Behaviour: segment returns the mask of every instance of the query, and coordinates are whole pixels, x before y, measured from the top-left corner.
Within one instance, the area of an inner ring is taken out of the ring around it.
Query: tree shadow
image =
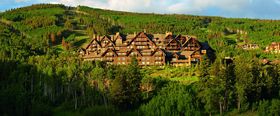
[[[109,32],[112,34],[116,34],[114,33],[119,32],[124,28],[118,25],[115,25],[113,26],[110,28],[109,27]]]
[[[85,39],[81,39],[81,40],[74,42],[73,46],[74,45],[76,47],[80,47],[85,43],[88,41]]]

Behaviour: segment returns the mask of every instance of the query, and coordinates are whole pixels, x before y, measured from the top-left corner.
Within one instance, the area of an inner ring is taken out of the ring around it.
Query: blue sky
[[[107,9],[115,10],[137,12],[152,13],[175,14],[173,13],[180,14],[205,15],[208,16],[217,16],[241,18],[249,18],[272,19],[280,19],[280,0],[0,0],[0,11],[4,11],[8,9],[20,7],[38,3],[58,3],[67,5],[71,6],[84,5],[92,7]]]

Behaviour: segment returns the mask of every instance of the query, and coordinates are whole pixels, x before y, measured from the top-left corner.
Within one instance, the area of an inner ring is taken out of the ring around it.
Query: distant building
[[[170,64],[175,66],[188,65],[202,61],[202,56],[205,55],[213,54],[213,50],[209,47],[207,43],[200,43],[195,37],[179,35],[175,36],[170,31],[165,34],[149,34],[141,32],[137,34],[136,33],[129,35],[123,35],[119,33],[109,36],[95,36],[85,49],[80,49],[80,56],[85,60],[96,60],[105,61],[109,64],[125,65],[130,63],[133,56],[138,60],[139,65],[143,66],[160,65]]]
[[[257,44],[246,44],[238,46],[245,50],[250,50],[259,49],[259,45]]]
[[[263,65],[279,65],[280,64],[280,60],[276,60],[278,59],[274,60],[262,59],[261,62]]]
[[[278,53],[280,53],[280,42],[272,42],[268,47],[267,45],[265,52]]]

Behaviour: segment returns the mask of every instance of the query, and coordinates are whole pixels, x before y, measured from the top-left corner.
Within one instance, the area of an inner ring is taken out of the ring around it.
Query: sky
[[[187,14],[194,15],[213,16],[217,16],[237,18],[247,18],[270,19],[280,19],[280,0],[0,0],[0,11],[4,11],[9,9],[14,8],[40,3],[55,3],[64,4],[70,6],[84,5],[86,6],[105,9],[124,11],[134,12],[149,13],[172,14]]]

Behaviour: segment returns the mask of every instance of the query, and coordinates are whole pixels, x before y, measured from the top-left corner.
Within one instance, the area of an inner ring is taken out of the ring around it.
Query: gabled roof
[[[160,51],[164,53],[162,54],[166,54],[165,51],[161,50],[163,49],[157,48],[153,51],[152,55],[153,55],[158,51]]]
[[[187,56],[191,56],[195,51],[183,51],[182,50],[181,55]]]
[[[86,50],[83,48],[79,48],[78,51],[79,53],[83,52],[81,53],[86,53]]]
[[[129,45],[138,37],[142,34],[145,34],[143,35],[147,37],[146,38],[150,41],[149,42],[156,46],[156,44],[149,38],[147,34],[143,32],[139,32],[136,36],[132,38],[128,45]]]
[[[105,35],[101,37],[100,41],[103,41],[105,39],[109,39],[107,40],[112,41],[110,36],[106,35]]]
[[[131,48],[128,53],[127,56],[128,56],[134,51],[138,52],[136,53],[139,54],[141,57],[142,55],[137,49],[133,48]]]
[[[115,50],[108,48],[100,55],[103,56],[109,51],[113,52],[116,56],[117,55],[115,51]]]
[[[200,42],[196,39],[192,37],[186,41],[182,46],[184,46],[188,43],[191,42],[195,42],[196,43],[201,47],[202,46]]]
[[[105,47],[109,45],[110,43],[114,46],[116,45],[114,43],[109,36],[102,36],[101,40],[99,41],[101,42],[105,40],[103,39],[106,39],[110,42],[106,44]]]
[[[180,46],[180,42],[177,40],[175,39],[177,38],[171,38],[173,39],[169,41],[168,44],[165,45],[167,46],[173,41],[177,42]]]
[[[91,45],[92,45],[95,40],[97,44],[97,45],[101,46],[99,42],[98,42],[96,38],[92,39],[90,43],[89,43],[86,48],[87,50],[90,46]]]
[[[123,40],[123,37],[120,35],[116,35],[114,39],[115,42],[118,38],[119,39]]]
[[[170,38],[174,39],[173,35],[166,35],[164,39],[166,40],[167,38],[172,37]]]
[[[87,50],[83,48],[79,48],[78,51],[85,51]]]
[[[175,38],[179,43],[180,41],[181,46],[182,45],[187,41],[186,37],[185,37],[180,34],[176,36]],[[185,38],[185,40],[183,42],[181,38]]]

